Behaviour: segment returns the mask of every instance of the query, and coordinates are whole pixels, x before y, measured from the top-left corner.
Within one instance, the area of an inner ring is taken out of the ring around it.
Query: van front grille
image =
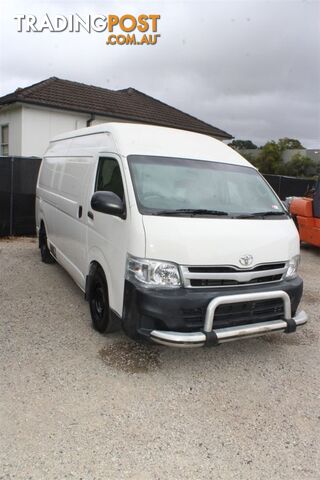
[[[277,262],[257,265],[250,269],[240,269],[234,266],[182,266],[181,269],[183,277],[184,286],[188,288],[204,288],[213,287],[240,286],[256,284],[276,282],[282,280],[287,268],[286,262]]]
[[[232,266],[205,266],[195,267],[189,266],[188,268],[190,273],[230,273],[242,271]],[[260,271],[277,269],[281,269],[285,267],[285,262],[281,262],[283,263],[260,264],[251,269],[249,271],[253,272]]]
[[[190,285],[193,287],[205,287],[226,286],[232,286],[243,285],[243,283],[235,280],[208,280],[196,279],[194,280],[190,280]],[[246,282],[247,285],[251,284],[264,283],[272,282],[281,280],[282,276],[280,273],[280,275],[276,275],[264,277],[259,277]]]
[[[254,302],[242,302],[234,304],[223,304],[217,307],[213,322],[213,329],[223,328],[253,323],[258,323],[273,320],[281,319],[284,315],[284,307],[282,299],[272,299],[270,300],[266,300]],[[206,308],[197,308],[195,309],[184,309],[183,314],[184,320],[187,328],[191,330],[203,328],[206,310]]]

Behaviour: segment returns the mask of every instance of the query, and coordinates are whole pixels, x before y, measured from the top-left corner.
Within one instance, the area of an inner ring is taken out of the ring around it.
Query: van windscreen
[[[138,207],[140,212],[147,215],[168,215],[187,216],[202,215],[237,218],[272,218],[276,219],[287,218],[287,214],[282,205],[267,182],[254,168],[224,163],[191,159],[151,156],[129,155],[128,161]]]

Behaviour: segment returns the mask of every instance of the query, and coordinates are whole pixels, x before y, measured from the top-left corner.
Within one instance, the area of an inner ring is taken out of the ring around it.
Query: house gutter
[[[86,126],[89,127],[90,127],[92,123],[95,119],[96,118],[95,114],[92,113],[86,123]]]

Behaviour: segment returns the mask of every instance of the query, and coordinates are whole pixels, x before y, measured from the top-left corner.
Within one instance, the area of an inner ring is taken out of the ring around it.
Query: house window
[[[1,152],[0,152],[2,156],[8,156],[9,154],[9,126],[7,125],[2,125],[1,128],[1,139],[0,137],[1,143]]]

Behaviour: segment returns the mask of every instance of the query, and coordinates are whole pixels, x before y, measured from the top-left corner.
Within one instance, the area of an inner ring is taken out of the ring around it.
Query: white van
[[[160,344],[182,347],[212,345],[271,332],[293,332],[308,320],[306,312],[297,310],[302,294],[303,284],[297,273],[299,262],[299,239],[296,227],[279,199],[258,171],[235,151],[219,141],[208,136],[170,128],[128,123],[107,123],[57,136],[50,144],[44,156],[38,178],[36,207],[37,229],[42,260],[47,263],[57,261],[66,269],[84,293],[89,303],[94,328],[100,332],[110,332],[120,324],[128,336],[137,339],[147,339]]]

